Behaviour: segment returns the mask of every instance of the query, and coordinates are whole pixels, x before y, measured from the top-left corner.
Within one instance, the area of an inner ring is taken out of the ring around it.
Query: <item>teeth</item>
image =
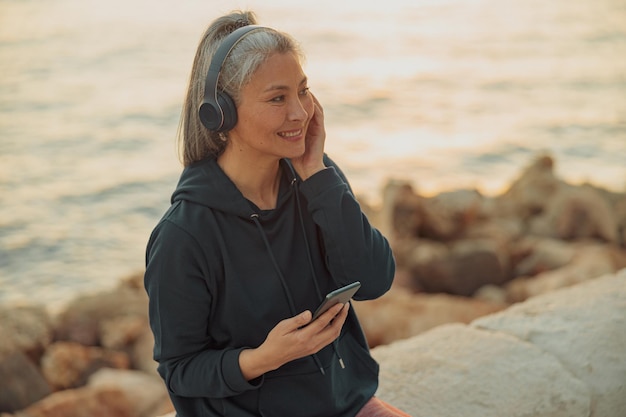
[[[288,132],[280,133],[281,136],[286,137],[293,137],[297,136],[301,134],[301,130],[294,132]]]

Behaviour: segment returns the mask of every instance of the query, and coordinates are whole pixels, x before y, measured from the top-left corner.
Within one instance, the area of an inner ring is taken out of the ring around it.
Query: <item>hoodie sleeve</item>
[[[158,370],[170,392],[183,397],[205,397],[220,398],[235,395],[248,390],[258,388],[262,381],[257,385],[252,385],[243,377],[239,365],[239,354],[242,349],[206,349],[211,343],[208,333],[212,297],[204,275],[208,269],[200,246],[196,240],[176,225],[164,219],[154,230],[149,241],[146,256],[145,288],[149,296],[149,310],[150,324],[155,338],[154,359],[159,363]]]
[[[326,263],[337,285],[345,285],[357,280],[362,282],[362,287],[354,298],[360,300],[377,298],[385,293],[391,286],[395,272],[395,262],[388,240],[374,227],[369,222],[352,192],[347,179],[333,161],[326,157],[325,162],[327,168],[317,173],[301,183],[300,190],[308,201],[308,211],[321,232],[326,258]]]

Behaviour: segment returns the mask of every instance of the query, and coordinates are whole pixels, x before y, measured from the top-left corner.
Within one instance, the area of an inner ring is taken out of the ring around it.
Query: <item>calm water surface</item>
[[[327,151],[343,166],[357,192],[375,204],[388,178],[408,179],[425,195],[460,187],[476,187],[487,195],[501,192],[537,152],[548,151],[556,157],[558,174],[571,182],[590,181],[622,192],[626,187],[626,4],[623,0],[390,0],[383,2],[301,2],[274,0],[241,2],[186,0],[182,2],[66,0],[0,0],[0,303],[36,301],[55,308],[77,294],[111,288],[124,275],[142,269],[146,239],[167,205],[181,168],[175,156],[174,140],[183,94],[198,39],[209,21],[230,9],[251,7],[264,24],[288,31],[300,40],[308,58],[306,69],[312,88],[325,107],[328,134]]]

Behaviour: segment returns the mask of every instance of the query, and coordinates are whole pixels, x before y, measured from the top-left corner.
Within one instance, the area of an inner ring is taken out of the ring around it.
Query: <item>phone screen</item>
[[[330,308],[335,305],[339,303],[346,304],[358,290],[362,284],[358,281],[357,281],[333,291],[327,294],[324,300],[316,310],[313,315],[312,321],[314,320]]]

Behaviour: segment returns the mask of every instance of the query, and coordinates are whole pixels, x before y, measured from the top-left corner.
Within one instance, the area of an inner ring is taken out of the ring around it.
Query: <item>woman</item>
[[[151,235],[147,250],[145,284],[150,300],[150,320],[155,339],[154,356],[179,416],[361,416],[375,408],[386,409],[374,396],[378,381],[378,365],[371,357],[357,317],[348,304],[337,304],[312,322],[312,312],[328,292],[357,280],[362,284],[354,299],[378,298],[390,288],[396,268],[388,241],[368,223],[339,168],[324,153],[325,132],[322,106],[310,92],[301,65],[302,57],[294,40],[287,35],[258,25],[252,12],[233,12],[214,21],[203,36],[196,55],[179,131],[185,168],[172,198],[172,204]]]

